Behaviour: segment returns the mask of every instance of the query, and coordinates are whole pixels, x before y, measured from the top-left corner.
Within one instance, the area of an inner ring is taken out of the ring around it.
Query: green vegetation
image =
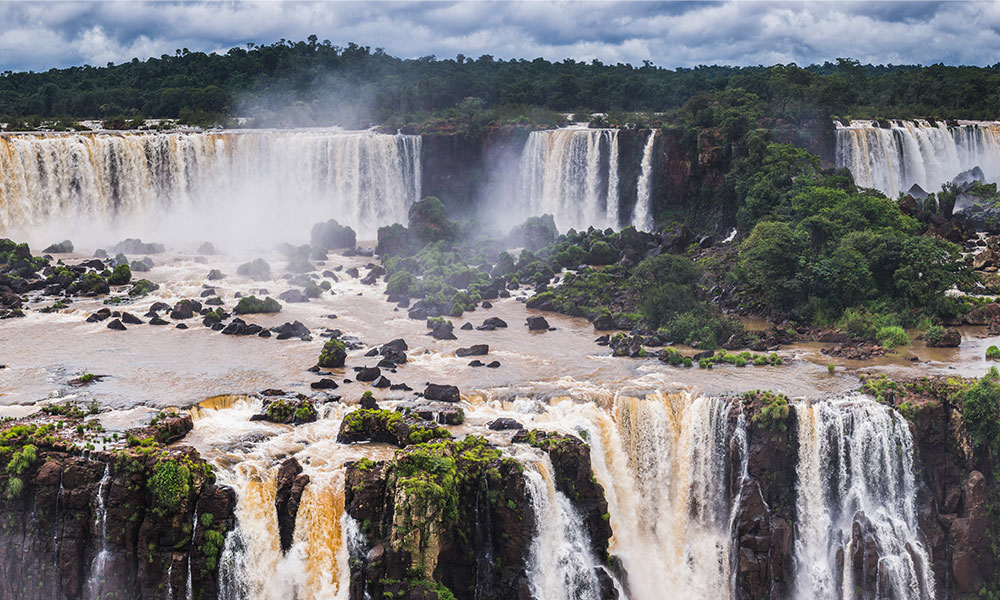
[[[164,514],[172,513],[180,509],[182,505],[187,499],[191,490],[191,471],[187,465],[176,459],[162,459],[153,467],[152,474],[148,481],[148,485],[156,506],[155,510],[159,510]]]
[[[1000,449],[1000,373],[995,367],[991,367],[986,375],[976,382],[963,393],[961,406],[963,421],[970,438],[975,445],[989,448],[993,453]]]
[[[153,291],[159,289],[159,285],[143,278],[134,282],[132,288],[129,292],[129,296],[134,297],[139,297],[147,295]]]
[[[234,310],[235,315],[236,314],[278,313],[282,308],[280,303],[269,296],[262,300],[252,295],[240,299]]]
[[[798,148],[773,143],[753,152],[731,173],[741,205],[737,218],[750,233],[740,246],[741,274],[772,314],[821,323],[835,321],[851,309],[877,314],[894,315],[894,321],[883,326],[908,325],[915,315],[954,316],[959,309],[958,302],[944,295],[944,291],[968,276],[957,246],[936,237],[921,236],[919,222],[901,212],[897,204],[876,191],[856,189],[849,174],[820,172],[817,158]],[[886,333],[890,342],[899,343],[902,339],[895,330]]]
[[[132,276],[130,266],[126,264],[122,264],[115,267],[113,272],[108,278],[108,283],[115,286],[128,284],[131,280]]]
[[[910,339],[902,328],[898,326],[889,326],[878,329],[877,338],[882,345],[893,351],[897,346],[906,345],[910,343]]]
[[[23,477],[28,468],[37,460],[36,447],[31,444],[27,444],[17,451],[13,453],[5,468],[8,479],[6,491],[6,497],[9,499],[15,499],[19,497],[23,489]]]
[[[330,339],[324,345],[319,356],[318,365],[322,368],[340,368],[344,366],[346,358],[346,347],[343,342],[337,339]]]
[[[787,428],[787,422],[790,412],[790,408],[787,396],[767,391],[754,391],[743,394],[743,400],[744,404],[757,403],[761,404],[759,411],[754,413],[752,421],[759,424],[763,427],[774,431],[785,432]]]
[[[986,358],[989,360],[1000,360],[1000,349],[996,345],[992,345],[987,348],[986,354]]]

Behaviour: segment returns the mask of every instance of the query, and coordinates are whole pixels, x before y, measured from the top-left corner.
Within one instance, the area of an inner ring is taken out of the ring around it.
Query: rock
[[[487,368],[499,368],[502,364],[498,361],[494,360],[486,365]]]
[[[391,381],[382,374],[372,385],[372,387],[377,388],[386,388],[391,386]]]
[[[332,379],[328,378],[324,378],[317,381],[313,382],[309,385],[313,389],[322,390],[331,389],[335,389],[340,386]]]
[[[179,329],[183,330],[188,329],[188,326],[184,323],[178,323],[175,327],[177,329]]]
[[[310,330],[299,321],[297,320],[292,323],[287,322],[279,326],[270,328],[270,331],[276,333],[279,340],[288,339],[293,337],[297,337],[301,339],[309,338],[311,334]]]
[[[477,327],[478,330],[482,330],[489,331],[499,328],[505,328],[508,326],[506,322],[501,319],[497,317],[490,317],[485,320],[481,326]]]
[[[609,313],[603,313],[596,319],[593,322],[594,329],[600,331],[622,329]]]
[[[337,443],[348,443],[371,442],[392,444],[401,447],[409,445],[415,439],[426,441],[449,436],[448,432],[433,421],[423,419],[416,413],[407,414],[385,410],[360,408],[347,414],[342,421],[337,438]]]
[[[151,266],[145,262],[141,261],[132,261],[130,264],[130,270],[134,272],[147,272],[151,270]]]
[[[258,258],[250,262],[240,265],[237,270],[238,275],[247,277],[255,281],[262,281],[271,279],[270,265],[262,259]]]
[[[111,252],[130,254],[157,254],[165,252],[165,248],[162,244],[156,243],[145,243],[138,239],[133,239],[129,238],[117,244],[111,248]]]
[[[300,290],[294,288],[284,292],[279,295],[280,300],[290,303],[304,303],[309,302],[309,298]]]
[[[199,246],[196,253],[203,255],[216,255],[216,250],[213,244],[206,241]]]
[[[200,302],[185,299],[180,301],[175,304],[170,314],[170,318],[176,320],[183,320],[193,318],[195,314],[201,311],[201,306]]]
[[[481,361],[477,359],[476,360],[470,361],[468,364],[469,367],[482,367],[486,365]]]
[[[458,338],[453,334],[454,325],[449,321],[434,321],[428,320],[427,325],[431,330],[430,334],[434,339],[443,340],[454,340]]]
[[[270,331],[266,329],[262,329],[257,335],[258,337],[263,338],[270,338],[272,334],[271,333]]]
[[[97,249],[94,254],[94,258],[103,259],[104,259],[108,258],[108,254],[106,250],[102,249]]]
[[[500,417],[488,423],[488,428],[495,431],[514,430],[520,430],[524,429],[523,425],[514,419],[505,417]]]
[[[961,343],[962,337],[960,331],[954,328],[947,328],[944,331],[940,339],[935,341],[928,341],[928,346],[934,347],[951,348],[959,347]]]
[[[352,267],[345,270],[345,274],[353,278],[358,278],[359,276],[359,272],[358,268],[354,267]]]
[[[225,275],[218,269],[211,269],[206,278],[211,281],[215,281],[220,280],[225,278]]]
[[[326,222],[321,222],[314,225],[311,231],[310,240],[312,246],[326,250],[349,248],[353,248],[356,244],[356,234],[350,227],[340,225],[334,218]]]
[[[376,410],[379,408],[376,399],[370,394],[364,394],[360,401],[360,405],[362,409]]]
[[[119,319],[115,319],[108,323],[107,328],[112,330],[125,331],[126,329],[125,325]]]
[[[153,316],[149,322],[150,325],[169,325],[168,321],[167,321],[163,319],[158,316]]]
[[[485,344],[478,344],[465,348],[459,348],[456,352],[456,357],[483,356],[489,353],[489,346]]]
[[[459,389],[453,385],[443,385],[428,383],[424,393],[424,397],[429,400],[433,400],[445,402],[457,402],[461,400]]]
[[[527,317],[526,321],[529,331],[544,331],[548,330],[550,326],[545,318],[540,316],[533,316],[531,317]]]
[[[377,265],[371,269],[367,275],[361,281],[362,284],[368,285],[372,285],[376,283],[378,278],[385,274],[385,269],[381,265]]]
[[[239,318],[235,318],[222,330],[222,334],[229,335],[238,335],[242,336],[255,335],[261,332],[263,328],[261,326],[254,324],[249,324]]]
[[[280,545],[283,553],[288,551],[292,545],[296,518],[303,491],[310,480],[309,476],[302,473],[302,469],[298,462],[295,458],[290,458],[283,462],[279,468],[276,480],[275,508],[277,513]]]
[[[74,244],[69,240],[65,240],[62,242],[53,244],[47,247],[43,251],[44,253],[59,254],[66,254],[74,252]]]
[[[360,370],[356,376],[356,380],[364,382],[369,382],[374,381],[380,377],[382,371],[377,367],[365,367]]]
[[[97,311],[89,316],[85,321],[90,323],[99,322],[111,317],[111,313],[110,309],[106,308],[102,308]]]
[[[472,324],[473,323],[467,322],[466,323],[462,325],[461,330],[471,330],[474,328]]]
[[[122,312],[121,319],[123,323],[136,325],[143,324],[143,321],[129,312]]]

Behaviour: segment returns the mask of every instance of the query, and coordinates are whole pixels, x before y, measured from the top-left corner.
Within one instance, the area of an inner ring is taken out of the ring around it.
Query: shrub
[[[155,290],[159,289],[159,285],[145,279],[141,279],[134,282],[132,288],[129,292],[129,296],[134,297],[144,296]]]
[[[997,372],[993,369],[974,385],[963,393],[962,400],[962,417],[970,438],[976,446],[985,446],[995,451],[1000,447],[1000,384]]]
[[[924,334],[924,338],[928,345],[934,346],[940,343],[944,335],[944,328],[939,325],[932,325]]]
[[[889,349],[892,350],[899,346],[910,344],[910,339],[902,328],[898,326],[889,326],[878,329],[877,338],[880,344]]]
[[[270,297],[261,300],[252,295],[247,297],[241,298],[234,311],[235,314],[277,313],[281,311],[281,305],[277,301]]]
[[[829,374],[832,375],[835,373],[836,365],[831,363],[827,365],[827,369]]]
[[[149,487],[158,508],[162,509],[168,513],[178,510],[190,492],[190,485],[191,475],[188,467],[175,460],[162,460],[155,465],[152,476],[149,480]]]
[[[986,352],[986,358],[989,360],[1000,360],[1000,349],[995,345],[991,345]]]
[[[128,284],[131,280],[132,275],[130,267],[126,264],[120,264],[114,268],[113,272],[108,279],[108,283],[115,286]]]

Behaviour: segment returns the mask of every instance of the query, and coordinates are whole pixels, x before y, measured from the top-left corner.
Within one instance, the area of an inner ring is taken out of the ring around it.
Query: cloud
[[[0,70],[37,70],[83,64],[99,65],[173,53],[177,49],[213,52],[248,43],[271,43],[279,39],[300,40],[312,34],[342,46],[350,42],[383,48],[391,54],[406,57],[490,54],[498,58],[537,58],[640,63],[645,60],[667,67],[719,64],[748,65],[795,62],[803,65],[846,57],[874,63],[933,63],[986,65],[996,62],[994,49],[1000,46],[1000,5],[980,2],[551,2],[533,1],[492,2],[204,2],[24,2],[0,3]]]

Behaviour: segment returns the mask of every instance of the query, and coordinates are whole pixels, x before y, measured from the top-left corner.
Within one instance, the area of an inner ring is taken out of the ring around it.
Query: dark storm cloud
[[[16,2],[0,3],[0,70],[44,69],[85,63],[98,65],[167,54],[181,48],[212,52],[251,42],[268,43],[281,39],[301,40],[312,34],[341,46],[353,41],[405,57],[489,54],[499,58],[547,58],[639,63],[646,59],[667,67],[718,64],[814,63],[845,56],[876,63],[912,63],[991,64],[996,62],[1000,41],[1000,5],[990,2],[485,2]]]

